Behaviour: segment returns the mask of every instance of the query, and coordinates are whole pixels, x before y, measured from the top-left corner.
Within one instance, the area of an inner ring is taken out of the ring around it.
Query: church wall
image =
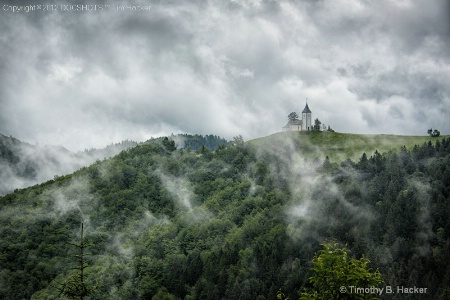
[[[311,119],[311,113],[302,113],[302,122],[303,120],[302,129],[303,131],[307,131],[309,126],[309,130],[312,130]]]

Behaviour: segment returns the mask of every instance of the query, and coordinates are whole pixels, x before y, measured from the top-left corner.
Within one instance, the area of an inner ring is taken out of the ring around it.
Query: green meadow
[[[369,158],[376,150],[381,153],[399,150],[403,145],[410,151],[416,145],[420,146],[430,141],[434,144],[436,141],[448,136],[433,137],[427,136],[406,136],[382,134],[356,134],[332,132],[325,131],[321,132],[307,131],[302,132],[281,132],[270,135],[266,137],[259,138],[248,141],[250,144],[263,147],[283,147],[290,146],[293,150],[297,151],[309,159],[324,159],[327,155],[332,161],[339,162],[349,158],[354,161],[358,161],[364,152]]]

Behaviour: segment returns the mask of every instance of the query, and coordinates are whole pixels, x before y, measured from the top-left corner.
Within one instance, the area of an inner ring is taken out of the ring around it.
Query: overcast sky
[[[102,146],[126,139],[143,141],[149,138],[173,133],[214,134],[230,139],[240,134],[247,140],[281,131],[291,111],[302,112],[306,97],[313,116],[339,132],[426,135],[428,128],[439,128],[442,134],[450,134],[450,0],[389,1],[385,0],[369,1],[343,0],[323,1],[260,1],[256,0],[214,1],[90,1],[74,0],[58,1],[44,0],[42,4],[58,4],[57,11],[12,12],[10,5],[31,4],[36,1],[9,0],[0,6],[0,133],[32,143],[61,145],[73,151]],[[63,3],[75,5],[83,3],[109,5],[109,9],[90,11],[60,11]],[[150,5],[150,11],[116,11],[118,5]]]

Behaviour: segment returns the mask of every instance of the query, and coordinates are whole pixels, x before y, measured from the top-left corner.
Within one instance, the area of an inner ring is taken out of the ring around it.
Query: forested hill
[[[74,268],[80,263],[73,256],[80,250],[67,242],[80,243],[80,224],[84,223],[84,241],[91,245],[86,248],[84,282],[91,294],[86,299],[275,299],[279,287],[291,299],[297,299],[303,288],[310,287],[311,260],[323,241],[335,240],[350,249],[352,255],[358,258],[364,255],[371,260],[370,268],[380,270],[385,286],[427,287],[427,294],[394,294],[382,295],[381,299],[450,299],[450,139],[446,137],[410,147],[399,147],[390,152],[380,151],[362,154],[355,160],[321,160],[306,156],[295,147],[296,140],[287,135],[276,143],[266,143],[263,147],[239,139],[227,146],[221,146],[212,152],[205,146],[197,150],[175,149],[176,141],[165,139],[131,148],[110,159],[99,161],[74,173],[7,195],[0,199],[0,299],[65,299],[60,294],[61,287],[77,272]]]
[[[9,137],[0,134],[0,196],[17,189],[26,187],[43,182],[58,176],[69,174],[84,166],[88,166],[98,160],[102,160],[116,155],[121,151],[135,146],[142,143],[132,141],[126,140],[119,143],[114,143],[100,149],[94,148],[80,152],[74,153],[60,146],[38,145],[32,145],[15,138],[11,136]],[[189,148],[195,150],[203,146],[210,150],[214,150],[221,145],[226,145],[228,141],[217,136],[211,135],[202,136],[198,135],[178,134],[171,137],[175,141],[178,148]],[[162,138],[153,138],[143,143],[156,143],[161,142]]]
[[[56,175],[67,174],[72,172],[84,165],[81,159],[67,149],[58,146],[36,145],[32,145],[21,141],[11,136],[9,137],[0,134],[0,195],[3,195],[16,189],[25,187],[51,179]]]

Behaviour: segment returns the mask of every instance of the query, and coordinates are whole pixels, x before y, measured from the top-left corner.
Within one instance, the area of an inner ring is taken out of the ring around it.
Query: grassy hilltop
[[[399,150],[401,146],[405,146],[409,151],[416,145],[420,146],[429,141],[435,142],[447,136],[441,136],[437,138],[433,138],[428,136],[407,136],[380,134],[354,134],[323,131],[325,132],[315,132],[309,131],[307,132],[280,132],[264,137],[250,140],[249,143],[257,146],[268,147],[282,147],[287,145],[291,142],[294,149],[302,153],[305,157],[323,159],[327,156],[333,161],[342,161],[349,158],[356,162],[364,152],[369,156],[373,154],[376,150],[381,153],[389,152],[391,150]]]

